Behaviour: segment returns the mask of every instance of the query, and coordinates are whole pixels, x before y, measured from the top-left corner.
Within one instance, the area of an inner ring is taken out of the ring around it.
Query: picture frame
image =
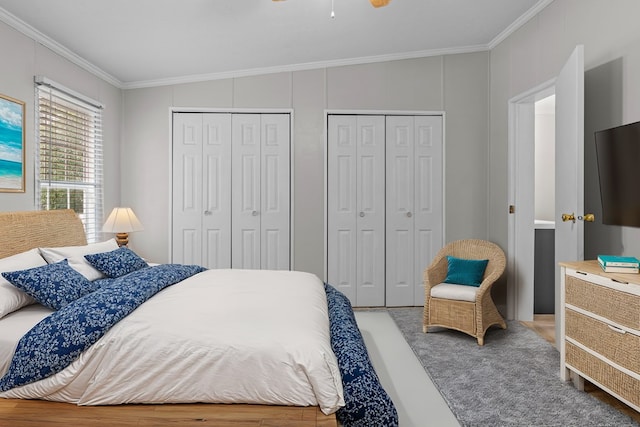
[[[0,94],[0,192],[25,192],[25,102]]]

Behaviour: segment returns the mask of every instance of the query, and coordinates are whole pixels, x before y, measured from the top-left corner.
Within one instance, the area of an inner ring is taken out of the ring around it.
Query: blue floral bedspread
[[[391,427],[398,426],[398,415],[395,407],[391,399],[381,385],[371,362],[363,339],[355,318],[352,307],[347,297],[329,284],[325,284],[329,313],[331,342],[333,350],[336,355],[343,382],[345,406],[336,413],[338,420],[346,427]]]
[[[115,279],[103,279],[98,290],[80,298],[48,316],[35,326],[26,334],[20,340],[8,371],[0,381],[0,391],[4,391],[40,380],[61,371],[79,357],[82,352],[93,344],[114,325],[159,291],[206,269],[202,267],[173,264],[165,264],[154,267],[145,268]]]

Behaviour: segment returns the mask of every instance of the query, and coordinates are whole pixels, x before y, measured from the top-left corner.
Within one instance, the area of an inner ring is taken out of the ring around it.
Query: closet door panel
[[[357,141],[356,156],[357,160],[356,207],[358,214],[356,223],[357,237],[356,245],[358,272],[356,279],[357,292],[356,305],[363,306],[381,306],[385,304],[384,286],[385,264],[385,237],[384,233],[385,225],[385,196],[384,192],[385,174],[385,130],[384,116],[357,116]]]
[[[422,278],[423,271],[442,246],[444,221],[443,214],[443,171],[442,167],[443,149],[442,116],[415,116],[415,124],[415,193],[414,198],[416,202],[415,217],[415,231],[416,239],[414,252],[415,268],[414,291],[414,305],[424,305],[424,284]]]
[[[232,175],[231,179],[232,187],[232,268],[260,269],[260,187],[261,167],[260,152],[261,147],[260,136],[260,114],[233,114],[232,119]]]
[[[196,261],[201,258],[201,233],[197,230],[193,228],[186,228],[181,230],[182,232],[180,236],[182,243],[179,251],[173,255],[176,257],[180,257],[183,261],[173,261],[177,263],[194,264],[198,265],[202,264]]]
[[[261,208],[260,212],[261,236],[261,269],[289,269],[290,263],[290,159],[290,121],[288,114],[263,114],[261,118],[262,133],[261,158]]]
[[[414,258],[415,256],[415,271],[413,272],[414,284],[414,296],[412,305],[417,306],[424,305],[425,297],[425,289],[423,279],[424,270],[442,246],[441,241],[434,239],[434,235],[440,234],[432,230],[419,228],[416,230]]]
[[[328,271],[327,277],[328,283],[335,287],[347,296],[355,306],[356,300],[356,276],[357,272],[356,249],[357,234],[356,229],[357,214],[356,207],[357,194],[356,189],[357,165],[356,150],[357,145],[356,116],[330,115],[328,119],[328,138],[327,205],[327,257]]]
[[[202,114],[181,113],[173,115],[173,189],[172,212],[173,216],[172,231],[172,238],[173,242],[172,253],[173,262],[189,264],[202,264],[202,182],[201,178],[202,174]]]
[[[208,268],[231,268],[231,188],[230,184],[231,166],[229,160],[231,156],[231,114],[205,113],[203,117],[203,146],[202,150],[204,187],[203,192],[203,215],[202,220],[204,237],[202,246],[204,266]]]
[[[243,229],[237,235],[239,238],[234,239],[233,247],[234,253],[234,264],[237,264],[232,268],[259,269],[260,264],[259,241],[259,230],[249,229]]]
[[[386,231],[387,235],[386,306],[413,305],[414,293],[414,244],[415,239],[414,230],[415,203],[414,196],[414,178],[415,174],[414,161],[414,116],[386,116],[386,163],[387,171],[386,194]]]

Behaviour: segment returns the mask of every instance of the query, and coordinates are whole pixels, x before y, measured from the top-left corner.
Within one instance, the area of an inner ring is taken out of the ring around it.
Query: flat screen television
[[[595,132],[595,141],[602,209],[602,220],[603,224],[640,227],[640,122],[636,122],[625,125]]]

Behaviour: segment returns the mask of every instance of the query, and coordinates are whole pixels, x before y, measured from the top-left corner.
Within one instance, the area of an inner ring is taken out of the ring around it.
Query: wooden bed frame
[[[337,427],[335,414],[325,416],[318,407],[299,407],[264,405],[228,404],[174,404],[152,405],[122,405],[91,407],[77,406],[72,404],[35,400],[0,399],[0,420],[16,427],[38,426],[49,423],[64,425],[118,426],[207,425],[223,426]],[[73,210],[46,211],[0,212],[0,259],[38,247],[52,247],[86,245],[85,229]]]

